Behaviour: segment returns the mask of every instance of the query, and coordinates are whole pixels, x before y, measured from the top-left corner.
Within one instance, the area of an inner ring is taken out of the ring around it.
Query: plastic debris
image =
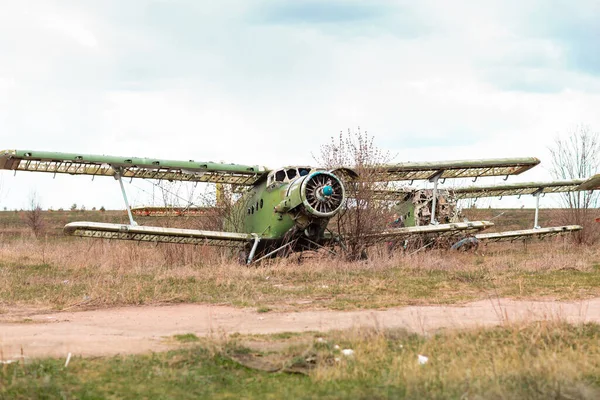
[[[350,349],[343,349],[341,352],[344,356],[351,357],[354,355],[354,350]]]
[[[424,356],[419,354],[418,357],[418,361],[420,365],[423,365],[427,363],[429,359],[427,356]]]
[[[72,354],[73,353],[69,352],[64,366],[65,368],[68,367]]]
[[[325,343],[325,339],[321,337],[319,337],[315,340],[319,343]]]
[[[340,346],[338,345],[334,345],[334,349],[336,350],[340,350]]]

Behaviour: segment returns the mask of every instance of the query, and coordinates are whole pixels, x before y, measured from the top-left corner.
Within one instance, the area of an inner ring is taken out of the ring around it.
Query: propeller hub
[[[339,211],[345,198],[345,194],[343,184],[337,176],[329,172],[323,171],[316,171],[305,177],[302,185],[301,194],[305,208],[309,214],[318,217],[330,217]]]

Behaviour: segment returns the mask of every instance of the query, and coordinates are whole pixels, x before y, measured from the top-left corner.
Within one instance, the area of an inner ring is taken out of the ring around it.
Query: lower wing
[[[534,238],[542,239],[546,237],[556,236],[562,234],[570,233],[582,230],[583,228],[578,225],[570,225],[568,226],[564,226],[543,228],[511,231],[494,233],[477,234],[473,236],[479,241],[492,242],[527,240]]]
[[[407,227],[391,229],[381,232],[363,235],[364,237],[374,242],[378,241],[406,239],[410,239],[424,235],[437,235],[441,237],[448,237],[457,235],[472,234],[495,225],[491,222],[485,221],[472,221],[467,222],[443,224]]]
[[[146,226],[138,226],[121,224],[88,222],[73,222],[68,224],[63,228],[66,235],[83,237],[140,241],[143,242],[152,242],[188,244],[236,247],[249,243],[255,240],[254,234],[186,229]]]

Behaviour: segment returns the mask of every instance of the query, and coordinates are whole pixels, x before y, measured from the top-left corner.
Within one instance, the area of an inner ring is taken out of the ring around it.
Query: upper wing
[[[409,239],[415,237],[428,234],[435,234],[441,236],[452,236],[458,234],[471,234],[495,225],[491,222],[485,221],[470,221],[472,222],[467,222],[444,224],[407,227],[391,229],[381,232],[365,235],[366,238],[373,242],[389,240]]]
[[[467,160],[429,162],[409,162],[382,166],[373,170],[374,180],[382,182],[409,180],[428,180],[438,176],[442,179],[447,178],[456,178],[477,177],[500,176],[517,175],[532,168],[540,163],[539,159],[532,157],[527,158],[512,158]]]
[[[132,178],[144,178],[148,179],[222,183],[242,185],[251,185],[270,171],[260,166],[253,166],[207,162],[166,160],[143,158],[133,158],[97,155],[91,155],[72,153],[59,153],[23,150],[6,150],[0,152],[0,169],[56,173],[64,173],[73,175],[114,176],[118,173],[123,177]]]
[[[593,190],[600,189],[600,175],[597,175],[587,180],[584,179],[546,182],[517,183],[513,184],[488,186],[478,186],[459,188],[451,190],[456,199],[476,198],[485,197],[497,197],[515,195],[523,195],[539,193],[553,193],[586,190]]]
[[[153,242],[208,245],[234,247],[241,246],[254,240],[254,235],[246,233],[220,232],[216,231],[208,231],[188,229],[170,228],[146,226],[137,226],[120,224],[89,222],[72,222],[64,226],[64,231],[65,235],[95,238],[114,239]]]
[[[480,241],[495,242],[507,241],[526,240],[534,238],[543,239],[543,238],[582,230],[582,227],[578,225],[571,225],[567,226],[553,227],[502,232],[494,233],[476,234],[474,237]]]

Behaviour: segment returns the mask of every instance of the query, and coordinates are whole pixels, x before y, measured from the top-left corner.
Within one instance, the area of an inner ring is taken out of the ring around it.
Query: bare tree
[[[332,137],[329,143],[321,146],[319,156],[313,156],[319,165],[331,170],[344,167],[350,167],[358,174],[358,178],[345,181],[346,193],[346,199],[341,212],[334,218],[331,224],[344,239],[348,258],[357,259],[364,257],[369,243],[367,234],[384,230],[392,220],[392,214],[387,203],[375,199],[374,192],[385,188],[387,183],[378,182],[376,178],[381,167],[390,161],[391,157],[388,153],[378,148],[374,143],[374,137],[358,129],[354,132],[349,129],[347,133],[340,132],[337,138]]]
[[[557,137],[553,146],[549,148],[552,156],[552,164],[551,173],[555,179],[584,179],[600,172],[600,141],[598,132],[592,132],[589,126],[579,125],[570,132],[566,138]],[[566,209],[563,222],[583,226],[583,230],[575,233],[574,238],[577,244],[591,243],[597,240],[596,228],[592,209],[598,206],[599,193],[590,191],[564,192],[561,197],[562,206]]]
[[[25,221],[27,225],[31,230],[36,237],[39,237],[43,235],[45,231],[45,223],[42,210],[39,199],[36,192],[31,192],[29,199],[29,209],[25,213]]]

